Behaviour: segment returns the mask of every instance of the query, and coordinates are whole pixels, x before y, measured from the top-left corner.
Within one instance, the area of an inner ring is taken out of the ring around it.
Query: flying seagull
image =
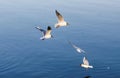
[[[88,68],[93,68],[93,66],[90,66],[88,61],[84,56],[83,60],[83,64],[81,64],[81,67]]]
[[[46,31],[45,30],[40,28],[41,27],[34,27],[39,30],[43,33],[43,37],[39,38],[42,40],[49,39],[49,38],[53,38],[53,36],[51,34],[51,30],[52,30],[50,26],[49,25]]]
[[[58,23],[55,24],[55,28],[58,28],[62,26],[66,26],[69,25],[68,22],[64,21],[64,19],[62,15],[56,10],[55,10],[57,18],[58,18]]]
[[[75,50],[79,53],[85,53],[85,51],[75,45],[69,41],[69,42]]]

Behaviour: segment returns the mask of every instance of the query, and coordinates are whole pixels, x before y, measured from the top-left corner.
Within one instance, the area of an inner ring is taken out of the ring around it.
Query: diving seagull
[[[90,66],[88,61],[84,56],[83,60],[83,64],[81,64],[81,67],[88,68],[93,68],[93,66]]]
[[[49,39],[49,38],[53,38],[53,36],[51,34],[51,30],[52,30],[50,26],[49,27],[48,25],[47,30],[42,29],[39,27],[34,27],[39,30],[43,33],[43,37],[39,38],[42,40]]]
[[[69,42],[75,50],[79,53],[85,53],[85,51],[75,45],[69,41]]]
[[[55,28],[58,28],[62,26],[68,26],[69,25],[68,22],[64,21],[64,19],[62,15],[56,10],[55,11],[56,15],[58,19],[58,23],[55,24]]]

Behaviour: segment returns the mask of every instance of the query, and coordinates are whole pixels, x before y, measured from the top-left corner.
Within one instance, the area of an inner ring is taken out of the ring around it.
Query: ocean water
[[[120,77],[120,20],[120,0],[99,0],[101,1],[95,0],[0,0],[0,78],[84,78],[88,76],[91,78],[113,78]],[[43,40],[45,41],[39,40],[42,35],[39,31],[34,28],[40,25],[44,29],[46,29],[48,25],[52,27],[52,33],[54,37],[53,39]],[[66,27],[62,27],[58,29],[54,28],[54,24],[58,21],[55,14],[55,10],[58,10],[70,24],[70,25]],[[84,56],[88,58],[90,65],[93,65],[94,69],[83,69],[80,65]],[[76,52],[68,42],[68,40],[81,48],[86,51],[86,54],[80,54]]]

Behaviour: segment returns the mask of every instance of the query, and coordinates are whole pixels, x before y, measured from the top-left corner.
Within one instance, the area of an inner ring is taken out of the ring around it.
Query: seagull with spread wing
[[[86,52],[82,49],[78,47],[69,41],[68,41],[72,46],[78,53],[84,53]]]
[[[81,67],[88,68],[93,68],[93,66],[90,66],[88,61],[84,56],[83,60],[83,64],[81,64]]]
[[[50,26],[48,26],[47,30],[42,29],[39,27],[34,27],[39,30],[43,33],[43,37],[39,38],[42,40],[48,39],[53,37],[51,34],[51,30],[52,30]]]
[[[69,25],[68,22],[64,21],[64,19],[62,15],[56,10],[55,11],[56,15],[58,19],[58,23],[55,24],[55,28],[58,28],[62,26],[68,26]]]

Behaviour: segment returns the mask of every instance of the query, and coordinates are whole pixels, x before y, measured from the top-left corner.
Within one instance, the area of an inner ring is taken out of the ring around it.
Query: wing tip
[[[60,15],[60,14],[56,9],[55,11],[56,15]]]
[[[39,25],[38,27],[34,27],[37,29],[40,29]]]
[[[58,12],[56,9],[55,12]]]

